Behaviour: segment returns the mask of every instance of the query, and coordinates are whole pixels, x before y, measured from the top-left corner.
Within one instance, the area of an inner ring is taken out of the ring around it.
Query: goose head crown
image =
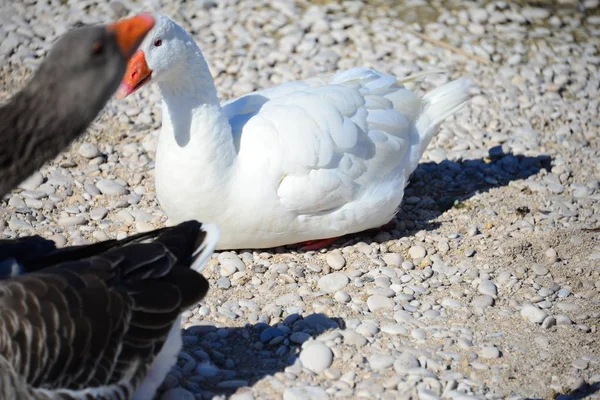
[[[191,35],[180,26],[164,15],[156,13],[155,15],[156,24],[129,62],[127,71],[119,88],[116,97],[121,99],[133,93],[145,85],[152,82],[157,82],[163,93],[171,92],[180,96],[196,97],[201,93],[203,102],[219,104],[211,74],[207,64],[200,50]]]

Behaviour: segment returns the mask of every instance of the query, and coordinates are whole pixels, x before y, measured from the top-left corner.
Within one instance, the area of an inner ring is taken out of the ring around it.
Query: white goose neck
[[[199,49],[194,45],[190,47],[187,59],[175,70],[158,82],[163,100],[163,130],[171,131],[167,134],[172,137],[178,146],[183,148],[189,145],[192,138],[206,135],[214,140],[219,132],[224,133],[223,129],[228,125],[227,120],[223,120],[224,115],[219,102],[215,85],[207,65]]]
[[[185,106],[194,108],[204,104],[219,105],[219,101],[216,88],[208,66],[200,51],[195,44],[188,46],[188,55],[186,59],[176,70],[171,72],[168,76],[158,82],[163,98],[167,104],[173,104],[173,106]]]

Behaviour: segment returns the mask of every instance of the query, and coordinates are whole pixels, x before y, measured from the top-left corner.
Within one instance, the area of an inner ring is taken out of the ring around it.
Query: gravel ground
[[[158,399],[311,399],[346,398],[400,399],[535,398],[600,398],[600,242],[596,228],[600,226],[599,65],[600,12],[598,0],[570,0],[526,2],[413,0],[379,1],[204,0],[107,3],[93,0],[2,1],[0,30],[0,100],[19,89],[56,37],[76,22],[99,23],[149,7],[162,10],[193,33],[209,62],[222,100],[290,80],[354,66],[368,66],[399,75],[443,67],[449,74],[430,77],[415,85],[415,90],[424,91],[462,75],[470,75],[478,86],[470,105],[444,123],[411,180],[394,230],[349,236],[326,251],[300,253],[287,248],[260,251],[220,252],[204,271],[212,286],[207,299],[185,315],[184,346],[179,361],[162,386]],[[60,245],[85,243],[124,236],[164,225],[166,219],[153,195],[153,156],[161,116],[158,89],[153,85],[121,102],[112,100],[88,134],[1,201],[0,237],[9,238],[36,233],[53,239]]]

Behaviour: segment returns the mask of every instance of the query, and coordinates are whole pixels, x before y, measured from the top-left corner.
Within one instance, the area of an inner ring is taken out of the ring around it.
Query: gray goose
[[[215,225],[190,221],[174,226],[136,235],[120,241],[113,240],[87,245],[57,249],[52,241],[36,236],[0,241],[0,400],[94,399],[117,400],[150,400],[174,363],[181,346],[180,313],[203,299],[208,290],[208,282],[199,272],[214,251],[219,235]],[[0,110],[0,185],[2,195],[57,153],[85,130],[116,89],[125,69],[126,62],[155,21],[149,15],[140,15],[111,25],[79,28],[64,35],[56,44],[29,84]]]
[[[42,64],[27,85],[0,108],[0,198],[64,149],[76,138],[84,132],[115,92],[125,72],[127,62],[148,32],[154,25],[154,18],[147,14],[140,15],[105,26],[90,26],[74,29],[66,33],[55,43]]]

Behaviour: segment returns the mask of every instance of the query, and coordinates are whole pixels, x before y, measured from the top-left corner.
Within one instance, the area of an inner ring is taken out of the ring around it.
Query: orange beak
[[[129,61],[125,75],[116,93],[116,99],[122,99],[136,91],[151,80],[152,71],[148,66],[146,61],[144,52],[142,50],[138,50]]]
[[[153,27],[155,23],[155,19],[148,13],[142,13],[130,18],[118,21],[107,26],[107,31],[115,33],[116,40],[124,57],[127,59],[134,53],[146,35]]]

